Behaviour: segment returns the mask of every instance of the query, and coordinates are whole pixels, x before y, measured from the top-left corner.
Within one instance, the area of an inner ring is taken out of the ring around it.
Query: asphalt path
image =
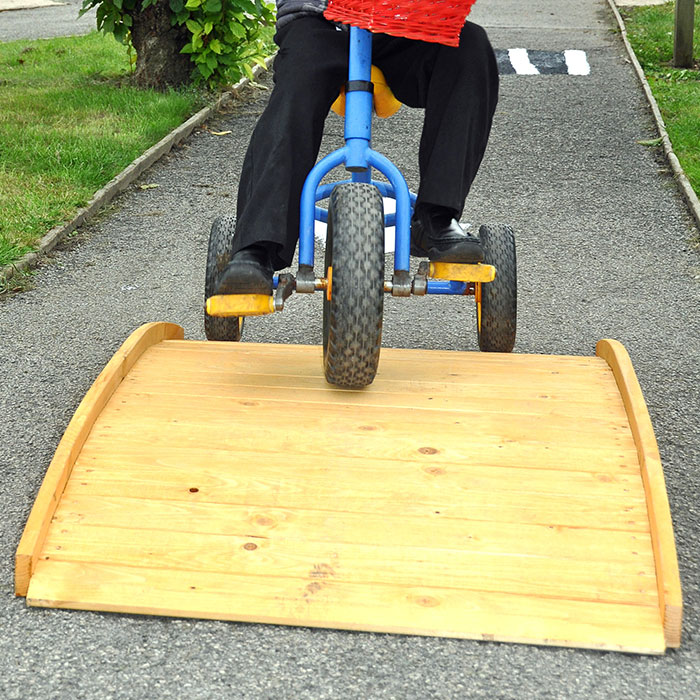
[[[91,9],[85,15],[78,17],[82,4],[82,0],[63,0],[60,4],[30,9],[14,9],[0,12],[0,41],[9,41],[23,39],[38,39],[85,34],[95,30],[96,14],[95,9]],[[0,11],[3,7],[2,0],[0,0]]]
[[[495,47],[549,50],[585,49],[591,66],[590,76],[504,76],[492,142],[464,214],[464,222],[506,221],[516,229],[519,255],[519,331],[516,352],[591,355],[598,339],[608,336],[622,341],[630,353],[648,403],[660,447],[675,526],[685,605],[682,647],[659,658],[548,647],[27,608],[13,593],[13,554],[50,458],[75,408],[102,367],[131,331],[147,321],[164,320],[181,323],[188,338],[202,338],[203,279],[208,229],[215,214],[233,211],[241,164],[248,139],[268,93],[259,88],[156,165],[139,182],[159,187],[129,190],[37,271],[31,290],[0,301],[0,470],[0,697],[120,697],[410,698],[429,697],[518,698],[698,698],[700,655],[698,552],[700,548],[698,492],[700,350],[698,233],[658,152],[637,143],[656,136],[650,114],[604,0],[482,0],[473,16],[487,27]],[[476,346],[474,312],[462,299],[415,299],[387,301],[384,340],[386,346],[474,350]],[[248,342],[320,343],[322,306],[316,295],[293,297],[284,313],[248,322],[245,338]],[[417,184],[416,151],[422,113],[406,109],[376,128],[375,147],[393,158],[414,188]],[[323,147],[325,151],[341,143],[342,122],[331,114]]]

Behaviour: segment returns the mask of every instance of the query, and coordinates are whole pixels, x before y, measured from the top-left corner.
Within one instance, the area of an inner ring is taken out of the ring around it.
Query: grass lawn
[[[674,16],[674,2],[648,7],[625,8],[623,14],[630,41],[644,70],[665,122],[674,149],[696,193],[700,196],[700,1],[696,0],[694,32],[694,55],[696,62],[694,69],[676,69],[672,67]]]
[[[163,93],[135,88],[128,85],[129,63],[125,48],[110,37],[93,33],[86,36],[0,43],[0,266],[12,262],[34,247],[38,240],[54,225],[72,218],[78,208],[85,205],[93,194],[147,149],[204,105],[204,93],[186,90]]]

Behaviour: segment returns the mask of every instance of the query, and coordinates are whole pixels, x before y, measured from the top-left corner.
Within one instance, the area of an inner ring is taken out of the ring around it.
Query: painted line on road
[[[568,73],[572,75],[589,75],[591,71],[585,51],[579,50],[564,50],[564,55],[568,69]]]
[[[515,73],[522,75],[530,75],[539,74],[539,70],[530,60],[527,49],[508,49],[508,58]]]
[[[521,48],[495,50],[500,75],[547,75],[564,74],[580,76],[590,75],[591,70],[586,51],[572,49],[561,51],[552,51],[534,50]]]

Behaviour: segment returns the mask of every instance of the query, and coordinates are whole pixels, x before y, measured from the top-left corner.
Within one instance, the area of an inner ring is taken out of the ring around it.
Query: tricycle
[[[301,196],[297,274],[284,273],[273,276],[274,295],[248,294],[214,295],[219,277],[229,261],[235,226],[234,217],[223,217],[214,222],[209,241],[205,289],[205,329],[208,340],[240,340],[245,317],[282,311],[290,294],[323,292],[323,352],[325,377],[329,383],[346,388],[362,388],[372,383],[378,370],[382,335],[384,294],[400,297],[440,295],[471,296],[475,298],[478,345],[483,352],[511,352],[515,342],[517,286],[515,240],[510,225],[481,225],[479,235],[485,262],[473,264],[422,261],[411,273],[411,220],[416,198],[396,164],[370,147],[373,111],[385,115],[394,110],[391,93],[371,60],[372,36],[368,29],[350,25],[348,80],[344,88],[345,146],[325,156],[308,173]],[[316,276],[314,265],[314,221],[327,222],[323,274]],[[394,270],[390,279],[385,279],[385,227],[395,226]],[[321,183],[326,174],[342,164],[351,176],[342,182]],[[395,199],[395,213],[384,214],[384,199]],[[384,180],[373,179],[373,169],[384,176]],[[318,206],[319,202],[329,199],[327,210]],[[473,0],[468,0],[462,23]]]

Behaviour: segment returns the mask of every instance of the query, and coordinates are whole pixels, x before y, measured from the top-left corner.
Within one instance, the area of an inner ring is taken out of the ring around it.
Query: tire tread
[[[230,261],[236,223],[235,217],[227,215],[216,218],[211,229],[208,246],[205,282],[205,301],[214,294],[218,284],[219,278]],[[238,317],[219,317],[211,316],[205,312],[204,317],[205,336],[208,340],[221,341],[239,341],[241,337],[242,323]]]
[[[326,269],[332,258],[332,300],[324,302],[324,368],[327,382],[346,388],[360,388],[371,384],[377,372],[381,346],[384,292],[384,226],[382,198],[376,187],[363,183],[350,183],[337,186],[331,194],[329,209],[329,234],[327,242]]]
[[[479,334],[479,346],[482,351],[491,352],[512,352],[515,342],[517,319],[517,273],[515,239],[511,227],[501,224],[480,226],[479,236],[485,253],[485,262],[496,267],[496,278],[492,282],[482,284],[482,293],[481,328]]]

